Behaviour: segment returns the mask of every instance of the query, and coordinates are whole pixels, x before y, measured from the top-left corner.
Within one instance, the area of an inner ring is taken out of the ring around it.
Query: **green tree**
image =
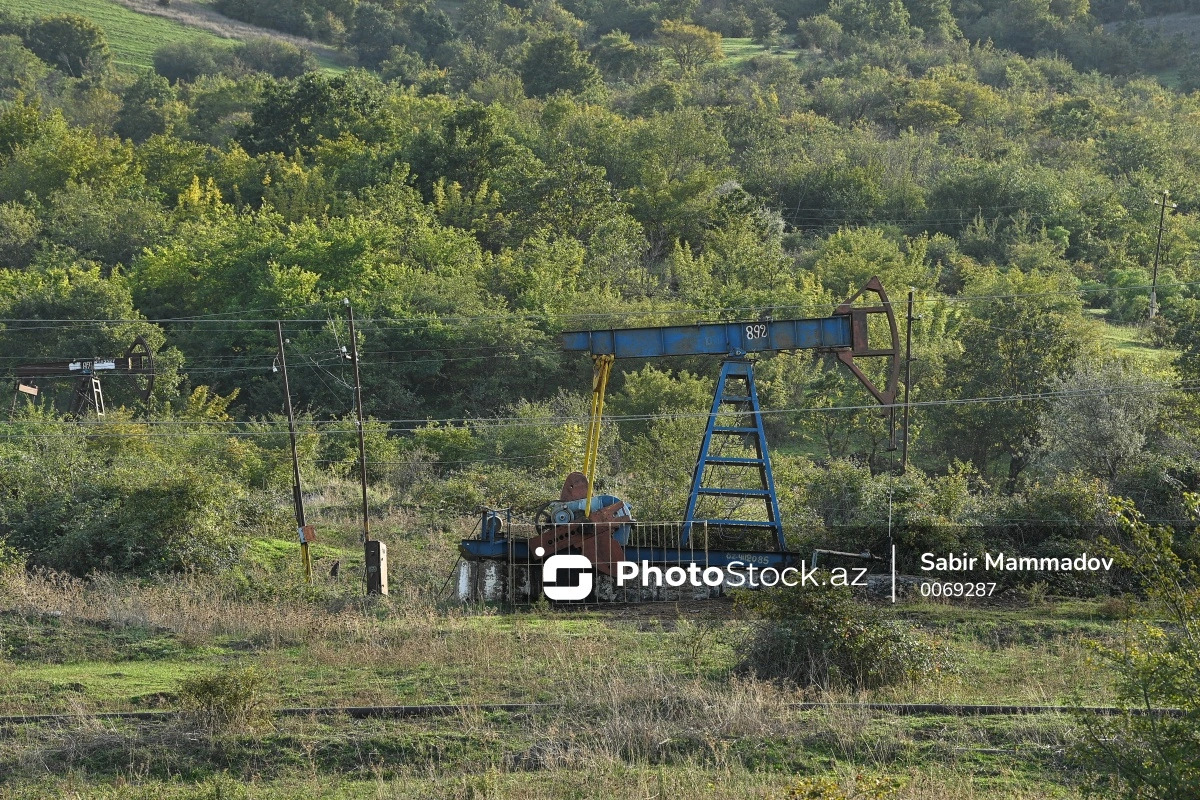
[[[1180,69],[1179,76],[1179,87],[1182,92],[1194,92],[1200,89],[1200,53],[1193,52],[1189,55]]]
[[[785,25],[784,21],[767,0],[753,0],[748,5],[748,10],[751,21],[751,30],[753,41],[760,44],[768,44],[774,41],[782,31]]]
[[[609,179],[629,206],[631,214],[642,226],[648,240],[650,257],[661,258],[670,253],[678,239],[698,247],[704,239],[706,225],[716,210],[722,194],[716,190],[733,175],[729,165],[729,147],[713,120],[695,108],[654,115],[626,127],[604,126],[601,135],[586,138],[582,144],[604,168]]]
[[[321,138],[333,140],[344,134],[354,134],[368,140],[386,139],[391,127],[391,121],[385,110],[386,88],[377,77],[360,70],[334,76],[311,72],[293,81],[267,84],[261,100],[252,112],[250,123],[240,132],[239,140],[250,154],[277,152],[287,154],[315,147]]]
[[[353,49],[360,63],[373,67],[377,66],[389,57],[392,48],[403,43],[405,36],[395,12],[378,4],[369,2],[361,4],[355,14],[353,27],[348,38],[348,43]]]
[[[432,77],[434,72],[427,65],[418,54],[412,52],[403,46],[396,46],[391,49],[387,58],[379,64],[379,70],[381,77],[390,82],[398,81],[405,86],[411,86],[420,84]]]
[[[606,77],[611,80],[633,83],[654,70],[661,63],[661,58],[654,49],[633,42],[629,35],[620,31],[613,31],[602,36],[592,51],[592,60]]]
[[[231,146],[240,129],[251,116],[253,109],[258,105],[267,82],[255,75],[235,79],[225,75],[213,76],[203,76],[188,87],[187,96],[189,111],[186,129],[187,139],[224,147],[229,156],[245,158],[245,152],[239,147]]]
[[[1058,376],[1070,373],[1078,361],[1099,360],[1105,350],[1094,324],[1084,318],[1075,280],[1061,274],[1025,273],[1015,267],[1007,270],[978,269],[968,279],[963,294],[980,299],[970,301],[957,333],[962,352],[948,359],[946,370],[946,398],[983,401],[933,409],[929,412],[937,421],[946,455],[971,460],[982,473],[999,468],[1011,490],[1038,445],[1038,423],[1049,407],[1049,398],[1043,397]]]
[[[27,266],[34,254],[34,250],[42,225],[36,213],[28,207],[14,201],[0,203],[0,267],[15,268],[19,269]]]
[[[186,118],[187,108],[177,100],[176,93],[167,78],[153,72],[145,72],[127,88],[122,96],[122,109],[116,123],[115,132],[138,143],[156,134],[170,134],[176,125]]]
[[[962,117],[954,108],[935,100],[921,99],[914,99],[904,104],[897,112],[897,121],[902,128],[910,127],[920,131],[937,131],[955,126],[961,121]]]
[[[534,155],[505,131],[505,116],[501,110],[475,103],[466,103],[443,118],[440,125],[417,136],[409,146],[407,157],[412,166],[416,182],[431,195],[435,184],[442,178],[446,183],[457,182],[465,193],[474,195],[486,184],[494,184],[497,178],[506,173],[526,174],[536,168]]]
[[[115,187],[72,184],[51,194],[45,219],[45,237],[50,241],[70,248],[83,257],[93,259],[110,268],[120,263],[127,265],[146,247],[163,243],[170,226],[167,214],[159,202],[132,192],[119,192]]]
[[[609,403],[611,414],[618,416],[638,416],[643,417],[667,413],[685,413],[691,411],[706,411],[711,405],[714,386],[713,379],[683,370],[676,374],[669,370],[661,370],[647,364],[640,371],[622,373],[622,387],[611,396]],[[633,435],[648,433],[651,421],[621,422],[622,438],[629,440]]]
[[[1162,402],[1167,386],[1130,360],[1111,360],[1100,364],[1080,363],[1072,373],[1054,378],[1048,384],[1049,391],[1058,395],[1050,400],[1039,421],[1037,458],[1051,468],[1089,473],[1111,481],[1133,460],[1141,454],[1147,442],[1148,433],[1157,426]]]
[[[1166,174],[1170,165],[1170,144],[1161,132],[1149,129],[1121,126],[1105,132],[1100,146],[1106,167],[1111,174],[1128,177],[1138,172],[1144,172],[1156,177]]]
[[[951,0],[909,0],[905,3],[912,25],[922,31],[926,40],[933,43],[942,44],[952,41],[962,35],[953,13]]]
[[[111,138],[98,138],[90,131],[70,127],[59,109],[44,115],[37,104],[15,103],[0,113],[0,200],[27,200],[30,193],[42,199],[71,182],[97,182],[114,185],[137,181],[130,174],[131,153],[126,146]]]
[[[0,96],[11,101],[19,93],[30,97],[37,92],[39,84],[44,80],[49,70],[44,62],[24,46],[20,38],[12,35],[0,36]]]
[[[901,0],[884,0],[880,3],[869,0],[832,0],[828,12],[829,16],[840,24],[848,34],[869,38],[904,37],[911,35],[910,13]]]
[[[809,19],[801,20],[797,25],[796,43],[798,47],[815,48],[832,53],[836,52],[844,32],[841,24],[826,14],[820,14]]]
[[[523,242],[519,248],[502,252],[493,261],[493,290],[508,296],[514,308],[549,314],[565,314],[576,302],[583,286],[583,248],[575,239],[553,237],[548,231],[542,231]]]
[[[31,24],[26,40],[27,46],[42,60],[73,77],[82,77],[87,74],[106,71],[111,65],[112,59],[106,38],[101,28],[86,18],[78,15],[63,14],[40,18]]]
[[[154,52],[153,61],[155,71],[173,83],[194,81],[202,75],[214,75],[228,70],[231,52],[227,46],[211,42],[206,39],[186,39],[163,45]]]
[[[240,43],[233,50],[234,64],[246,71],[263,73],[279,79],[295,78],[318,69],[319,63],[310,51],[291,43],[268,37],[258,37]]]
[[[586,53],[580,50],[574,36],[558,34],[538,40],[529,49],[520,66],[520,74],[527,93],[534,97],[544,97],[560,91],[575,93],[583,92],[599,83],[600,77],[598,70],[588,61]]]
[[[899,241],[877,228],[847,228],[830,235],[805,256],[802,263],[816,275],[834,298],[845,298],[854,294],[873,276],[878,276],[886,289],[899,292],[910,286],[923,290],[933,289],[938,275],[933,266],[925,261],[927,240],[921,236],[907,241],[902,236]]]
[[[690,73],[708,64],[725,59],[721,46],[721,37],[719,33],[697,26],[665,18],[657,30],[657,41],[669,53],[681,72]]]
[[[638,479],[621,488],[623,495],[631,503],[638,518],[646,520],[677,520],[683,518],[689,489],[705,424],[703,414],[693,417],[660,419],[652,421],[646,434],[633,436],[627,445],[622,448],[622,466]]]

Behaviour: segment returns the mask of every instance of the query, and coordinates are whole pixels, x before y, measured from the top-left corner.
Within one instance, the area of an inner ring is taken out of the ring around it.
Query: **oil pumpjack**
[[[689,569],[727,568],[737,564],[780,569],[798,564],[804,556],[787,548],[754,375],[755,358],[779,352],[809,350],[834,354],[884,408],[892,423],[901,362],[898,328],[892,305],[879,279],[874,277],[826,318],[701,323],[688,325],[566,332],[560,337],[564,350],[589,353],[595,365],[583,470],[568,474],[559,497],[537,512],[530,526],[512,521],[512,511],[483,510],[478,535],[461,542],[457,594],[462,601],[532,602],[542,594],[542,567],[551,556],[565,554],[585,555],[596,574],[586,601],[676,599],[684,596],[665,587],[620,587],[617,580],[619,562]],[[594,493],[606,385],[615,359],[721,355],[722,364],[695,467],[683,520],[673,523],[635,523],[630,505],[616,496]],[[883,387],[878,386],[861,370],[860,358],[889,358]],[[873,347],[868,336],[872,317],[887,323],[878,326],[887,346]],[[875,295],[876,305],[855,305],[866,295]],[[706,597],[723,589],[706,586],[698,595]],[[738,453],[724,455],[730,441]],[[714,510],[722,501],[734,509]]]

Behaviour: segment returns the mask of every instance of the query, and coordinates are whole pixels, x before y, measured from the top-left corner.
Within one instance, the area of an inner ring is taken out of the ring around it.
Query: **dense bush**
[[[153,61],[155,72],[174,83],[180,81],[191,82],[203,75],[215,75],[227,70],[229,66],[230,48],[206,39],[186,39],[163,45],[154,52]]]
[[[1080,716],[1086,734],[1076,751],[1091,774],[1088,788],[1099,794],[1131,800],[1171,800],[1200,794],[1200,643],[1200,572],[1179,558],[1175,533],[1170,527],[1148,525],[1128,502],[1114,501],[1114,508],[1122,516],[1125,547],[1109,549],[1121,566],[1137,576],[1149,604],[1138,609],[1136,620],[1126,625],[1122,639],[1113,644],[1092,643],[1103,662],[1113,673],[1118,707],[1134,712],[1101,718],[1089,714]],[[1200,497],[1188,497],[1194,520],[1200,509]],[[1156,709],[1181,709],[1179,715],[1157,715]]]
[[[26,45],[46,63],[74,77],[81,77],[89,73],[104,72],[111,64],[112,58],[104,32],[95,23],[79,15],[65,14],[39,18],[29,26],[25,39]]]
[[[763,678],[785,680],[806,687],[869,689],[900,683],[925,681],[952,666],[947,651],[900,621],[889,619],[880,608],[855,600],[849,587],[830,585],[786,587],[744,592],[738,600],[751,611],[755,619],[749,637],[739,645],[742,669]],[[821,580],[828,581],[829,575],[822,573]]]
[[[261,73],[276,78],[295,78],[318,69],[318,62],[310,52],[291,43],[267,37],[258,37],[231,46],[200,40],[185,40],[167,44],[154,52],[154,67],[156,72],[174,83],[180,81],[193,82],[203,75]]]
[[[264,676],[253,667],[230,666],[216,672],[191,676],[179,682],[175,692],[186,715],[202,729],[214,732],[240,732],[252,727],[266,717],[266,709],[263,702]]]
[[[312,53],[293,44],[268,37],[260,37],[240,43],[232,50],[235,65],[246,71],[263,73],[276,78],[295,78],[317,69],[319,65]]]
[[[221,13],[233,18],[282,31],[303,36],[318,36],[318,24],[326,19],[325,14],[330,9],[323,7],[322,0],[218,0],[214,7]],[[354,4],[340,0],[336,4],[351,10]]]
[[[5,499],[1,513],[10,543],[28,554],[30,562],[81,576],[99,570],[143,574],[191,569],[212,570],[235,562],[244,543],[239,533],[248,512],[245,490],[227,477],[205,470],[183,467],[156,470],[152,478],[137,465],[114,466],[86,459],[76,467],[87,471],[71,479],[53,480],[43,472],[36,484],[27,476],[11,485],[24,486]],[[21,461],[0,457],[0,469],[7,473],[21,468]]]

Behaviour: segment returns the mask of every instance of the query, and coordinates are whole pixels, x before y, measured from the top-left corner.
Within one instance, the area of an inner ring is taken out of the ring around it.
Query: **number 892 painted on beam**
[[[746,325],[745,329],[746,339],[748,342],[764,338],[768,335],[768,326],[764,323]]]

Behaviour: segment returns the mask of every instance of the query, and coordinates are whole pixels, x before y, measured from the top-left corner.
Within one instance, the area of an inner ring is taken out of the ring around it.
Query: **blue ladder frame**
[[[774,533],[780,553],[787,550],[754,377],[754,361],[731,357],[723,362],[693,478],[681,536],[681,547],[688,545],[694,524],[705,524],[709,526],[766,529]],[[694,519],[701,496],[735,497],[762,500],[766,507],[767,520],[725,519]],[[707,466],[756,467],[760,472],[761,488],[752,489],[705,486],[704,479]],[[714,435],[742,436],[752,441],[757,457],[745,458],[732,458],[710,455]],[[734,405],[741,416],[749,415],[753,423],[728,426],[717,425],[717,417],[723,405]],[[731,379],[745,382],[744,394],[732,393],[728,384]]]

